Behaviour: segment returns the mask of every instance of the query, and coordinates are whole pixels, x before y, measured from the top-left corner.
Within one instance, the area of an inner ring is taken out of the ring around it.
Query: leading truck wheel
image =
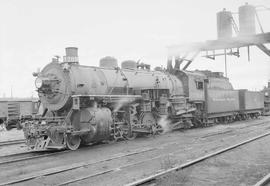
[[[128,140],[133,140],[137,137],[137,133],[133,133],[130,135],[125,135],[125,138]]]
[[[78,148],[80,145],[81,141],[80,136],[76,135],[72,135],[68,134],[67,137],[67,145],[68,149],[73,150],[79,149]]]

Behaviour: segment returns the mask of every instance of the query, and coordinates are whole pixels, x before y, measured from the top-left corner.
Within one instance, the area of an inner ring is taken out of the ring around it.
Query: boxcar
[[[21,119],[30,118],[32,117],[32,115],[36,114],[38,110],[38,101],[37,99],[27,98],[23,99],[19,98],[1,98],[0,101],[0,124],[5,124],[6,128],[9,129],[15,127],[19,127],[20,121]]]
[[[241,89],[243,90],[239,90],[239,97],[240,111],[242,115],[244,113],[242,112],[249,113],[258,114],[262,113],[262,112],[264,108],[264,96],[262,92],[253,91],[249,91],[245,89]]]

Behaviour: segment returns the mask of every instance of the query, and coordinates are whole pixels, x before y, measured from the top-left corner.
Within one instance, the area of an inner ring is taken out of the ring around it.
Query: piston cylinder
[[[107,140],[110,138],[110,134],[112,123],[111,111],[107,108],[100,108],[90,107],[92,108],[88,108],[82,109],[74,114],[72,124],[75,130],[80,131],[87,131],[81,135],[81,139],[83,143],[87,144],[88,143],[98,142],[102,141]]]

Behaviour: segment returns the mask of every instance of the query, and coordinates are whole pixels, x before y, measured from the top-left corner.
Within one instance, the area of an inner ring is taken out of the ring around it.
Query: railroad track
[[[120,158],[150,151],[157,149],[158,148],[151,148],[147,147],[143,149],[138,149],[134,151],[126,153],[115,154],[108,158],[93,162],[94,161],[81,162],[63,166],[48,169],[39,171],[32,173],[21,175],[12,180],[0,184],[1,185],[5,185],[19,183],[43,176],[47,176],[56,174],[60,173],[95,164],[116,159],[120,159]],[[264,134],[248,140],[246,141],[230,147],[214,153],[210,156],[205,156],[192,161],[177,167],[172,168],[174,169],[169,169],[164,172],[160,172],[157,177],[147,178],[149,179],[144,178],[143,181],[139,181],[134,183],[127,184],[130,185],[139,185],[146,182],[150,181],[169,172],[182,169],[214,156],[222,153],[232,149],[250,142],[268,135],[270,134],[270,132],[265,134]],[[58,185],[64,185],[80,181],[86,179],[113,172],[116,172],[127,167],[133,166],[151,160],[151,159],[147,159],[142,161],[129,164],[116,168],[107,169],[103,171],[98,172],[85,176],[79,177],[75,179],[67,181],[63,183],[59,183]],[[31,157],[21,157],[18,155],[14,154],[13,157],[6,157],[7,159],[2,162],[0,156],[0,165],[15,162],[44,157],[68,152],[70,151],[62,151],[57,153],[45,154],[31,155]],[[209,134],[205,136],[201,136],[201,138],[210,137]],[[159,156],[152,159],[160,158],[163,156]],[[225,131],[224,133],[232,132],[230,131]],[[266,123],[267,122],[262,122],[258,124]],[[29,153],[24,153],[20,155],[27,154]],[[221,134],[219,131],[217,134]],[[81,148],[84,149],[86,148]]]
[[[6,164],[14,163],[22,161],[30,160],[35,159],[42,158],[46,157],[53,156],[70,152],[72,150],[65,150],[61,151],[52,151],[34,152],[25,152],[13,154],[8,155],[0,156],[0,166]],[[78,149],[77,152],[85,150],[88,148],[90,148],[93,146],[85,146],[85,147]],[[178,144],[175,142],[169,142],[164,145],[158,148],[163,148],[163,146],[167,146],[173,144]]]
[[[15,140],[7,141],[0,142],[0,146],[6,146],[10,145],[19,144],[25,143],[25,140],[23,139],[19,140]]]
[[[234,149],[241,146],[259,139],[270,135],[270,132],[267,132],[267,133],[257,136],[239,143],[228,147],[206,155],[188,162],[174,167],[166,170],[162,170],[158,173],[156,173],[147,177],[140,179],[137,180],[128,184],[125,185],[127,186],[136,186],[144,184],[148,182],[150,182],[162,176],[175,171],[181,170],[196,164],[208,159],[210,159],[210,158],[226,152]],[[264,179],[270,181],[270,176],[269,174],[267,178]],[[261,184],[260,186],[262,186]]]
[[[2,156],[0,156],[0,165],[8,164],[23,161],[35,159],[42,158],[65,153],[70,152],[70,150],[63,150],[65,151],[52,152],[54,151],[33,152],[25,152],[8,155]],[[218,135],[229,133],[233,132],[233,130],[226,130],[224,131],[218,132],[210,134],[205,135],[199,138],[206,138]],[[249,128],[253,126],[262,125],[260,124],[264,124],[267,122],[263,122],[250,126],[245,127],[245,128]],[[83,150],[83,149],[87,148],[91,148],[91,146],[87,147],[85,147],[78,150],[77,151]],[[179,143],[169,142],[168,144],[173,143],[173,144],[177,144]],[[16,142],[17,140],[13,141]],[[241,129],[243,129],[242,127]]]
[[[140,185],[147,182],[151,181],[163,175],[173,171],[183,169],[200,162],[209,158],[225,152],[238,147],[256,140],[264,137],[270,135],[270,131],[269,133],[263,134],[237,144],[229,147],[210,154],[186,163],[174,168],[165,170],[146,178],[139,180],[136,181],[126,185],[127,186],[131,186]],[[172,153],[165,155],[160,155],[150,159],[147,159],[133,163],[128,164],[115,168],[107,169],[103,171],[98,172],[84,176],[78,177],[76,179],[72,179],[55,185],[59,186],[62,186],[77,182],[88,179],[94,177],[109,173],[117,172],[117,171],[140,164],[142,164],[148,161],[154,160],[155,159],[159,159],[167,156],[170,155],[176,154],[181,152],[183,150],[179,150]]]
[[[87,166],[95,164],[102,162],[108,161],[114,159],[116,159],[128,156],[153,150],[156,148],[146,148],[144,149],[138,149],[132,152],[126,153],[120,153],[113,156],[109,158],[101,159],[103,160],[94,161],[94,162],[90,160],[91,161],[76,163],[72,164],[44,170],[33,173],[30,173],[26,175],[20,176],[19,175],[16,179],[9,181],[0,183],[0,186],[13,184],[20,183],[26,181],[43,176],[46,176],[63,172],[71,170],[76,169]],[[92,176],[98,176],[96,175],[104,174],[104,172],[102,172],[100,173],[95,174]],[[111,172],[111,170],[107,170],[106,173],[109,172]],[[61,185],[63,184],[58,184]]]
[[[23,161],[34,159],[40,158],[47,157],[60,154],[66,153],[70,151],[71,150],[67,150],[65,151],[59,151],[55,152],[51,151],[41,152],[25,152],[13,154],[2,156],[0,156],[0,165],[1,165]]]
[[[253,186],[264,186],[270,183],[270,173],[264,177]]]
[[[15,179],[4,183],[0,183],[0,185],[6,185],[19,183],[31,180],[42,176],[42,177],[56,174],[80,168],[89,166],[95,164],[108,161],[115,159],[119,159],[124,157],[142,153],[155,150],[157,148],[146,148],[144,149],[138,149],[128,153],[124,153],[116,154],[111,157],[96,161],[95,162],[91,161],[76,163],[68,165],[53,168],[40,171],[33,173],[29,173],[29,174],[16,177]],[[233,149],[256,140],[264,137],[270,135],[270,132],[266,133],[244,141],[235,145],[231,146],[210,154],[204,156],[191,161],[176,167],[162,171],[157,174],[152,175],[148,177],[138,180],[126,185],[129,186],[140,185],[147,182],[151,181],[165,174],[182,169],[186,168],[190,166],[205,160],[217,155]],[[135,166],[135,165],[144,163],[145,162],[150,161],[154,159],[159,159],[168,155],[161,155],[151,159],[147,159],[133,163],[128,164],[115,168],[109,168],[102,171],[79,177],[61,183],[55,184],[59,186],[70,184],[73,183],[94,177],[109,173],[116,172],[122,169]],[[177,153],[182,152],[178,150],[173,153]]]

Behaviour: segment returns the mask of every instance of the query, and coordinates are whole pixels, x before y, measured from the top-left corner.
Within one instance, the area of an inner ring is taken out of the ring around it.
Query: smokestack
[[[66,49],[65,47],[66,52],[66,56],[64,56],[64,62],[71,63],[77,63],[79,62],[78,57],[78,48],[76,47],[67,47]]]
[[[78,48],[76,47],[68,47],[64,50],[66,50],[66,56],[78,57]]]
[[[268,88],[270,88],[270,81],[268,81]]]

